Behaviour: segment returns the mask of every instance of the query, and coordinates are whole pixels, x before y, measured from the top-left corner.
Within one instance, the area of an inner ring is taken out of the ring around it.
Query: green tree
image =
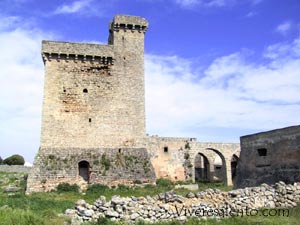
[[[1,156],[0,157],[0,166],[3,162],[3,160]]]
[[[13,155],[3,160],[3,163],[9,165],[23,165],[25,164],[25,160],[24,160],[23,156],[16,154],[14,155]]]

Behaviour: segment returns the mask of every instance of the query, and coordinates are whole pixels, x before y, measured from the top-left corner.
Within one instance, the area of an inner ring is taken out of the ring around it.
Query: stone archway
[[[219,155],[222,160],[222,171],[224,179],[224,181],[227,186],[231,186],[233,185],[232,181],[231,172],[231,159],[227,159],[223,154],[223,153],[216,149],[212,148],[207,148],[207,150],[209,150],[213,151]]]
[[[208,159],[204,154],[200,153],[198,153],[195,158],[194,163],[195,177],[195,181],[206,182],[210,181],[210,164]]]
[[[82,160],[84,161],[80,161],[78,164],[78,169],[80,178],[81,177],[87,182],[89,182],[90,176],[89,177],[90,169],[90,165],[88,161]]]

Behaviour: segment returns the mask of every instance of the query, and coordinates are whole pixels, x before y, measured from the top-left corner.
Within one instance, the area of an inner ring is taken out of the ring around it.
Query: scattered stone
[[[5,188],[5,192],[16,192],[20,191],[20,188],[12,185],[10,185]]]
[[[83,200],[78,200],[75,205],[75,209],[69,209],[65,211],[65,215],[72,217],[72,224],[80,224],[85,221],[95,221],[101,217],[107,217],[114,221],[124,221],[131,223],[140,220],[151,223],[159,221],[166,221],[176,219],[184,223],[190,217],[195,216],[201,219],[205,219],[212,218],[219,219],[224,216],[215,214],[198,216],[194,213],[203,211],[208,212],[212,212],[220,210],[223,212],[228,212],[225,217],[230,216],[229,212],[239,212],[236,210],[244,210],[248,208],[253,208],[257,209],[261,208],[290,207],[295,207],[300,200],[300,182],[293,185],[287,185],[283,182],[279,182],[274,185],[261,184],[261,186],[234,190],[229,192],[223,192],[217,189],[209,189],[196,193],[190,192],[185,197],[177,195],[175,191],[169,191],[153,197],[127,197],[113,196],[111,200],[107,202],[104,196],[100,196],[92,206]]]

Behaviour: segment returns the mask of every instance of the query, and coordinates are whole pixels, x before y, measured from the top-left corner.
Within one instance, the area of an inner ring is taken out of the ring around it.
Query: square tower
[[[40,191],[47,191],[53,189],[61,182],[74,183],[80,182],[109,184],[126,183],[131,183],[135,180],[141,180],[145,182],[152,182],[155,178],[152,166],[147,151],[145,141],[145,112],[144,67],[144,36],[149,23],[144,19],[136,16],[116,15],[109,26],[109,36],[107,45],[46,41],[42,41],[42,54],[45,66],[45,79],[42,118],[41,141],[40,149],[36,157],[32,171],[28,179],[27,192]]]
[[[116,15],[110,25],[109,45],[105,45],[43,41],[42,52],[45,65],[45,82],[43,108],[41,140],[41,147],[122,147],[137,146],[140,138],[145,137],[145,108],[144,85],[144,35],[148,25],[147,21],[143,18],[132,16]]]

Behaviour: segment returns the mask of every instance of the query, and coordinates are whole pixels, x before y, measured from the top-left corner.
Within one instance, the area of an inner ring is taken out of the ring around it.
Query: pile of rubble
[[[185,197],[178,195],[173,191],[166,192],[153,197],[127,197],[113,196],[110,201],[106,201],[106,197],[102,196],[91,205],[82,200],[77,201],[75,208],[66,210],[65,214],[71,216],[73,224],[79,224],[86,221],[95,221],[99,218],[106,217],[115,221],[120,220],[126,221],[131,223],[139,220],[143,220],[150,223],[165,220],[171,220],[176,219],[184,222],[188,217],[209,218],[222,218],[238,214],[248,208],[252,209],[282,207],[295,207],[300,200],[300,183],[286,185],[283,181],[271,186],[263,183],[260,187],[254,187],[234,190],[229,192],[223,192],[217,189],[208,189],[204,191],[196,193],[189,192]]]
[[[293,207],[297,206],[297,202],[300,202],[300,183],[296,183],[293,185],[290,184],[288,185],[281,181],[272,186],[265,184],[263,184],[258,187],[254,187],[241,189],[237,189],[229,192],[230,200],[230,207],[238,210],[245,209],[246,207],[254,209],[261,208],[272,208],[279,207],[284,208]]]

